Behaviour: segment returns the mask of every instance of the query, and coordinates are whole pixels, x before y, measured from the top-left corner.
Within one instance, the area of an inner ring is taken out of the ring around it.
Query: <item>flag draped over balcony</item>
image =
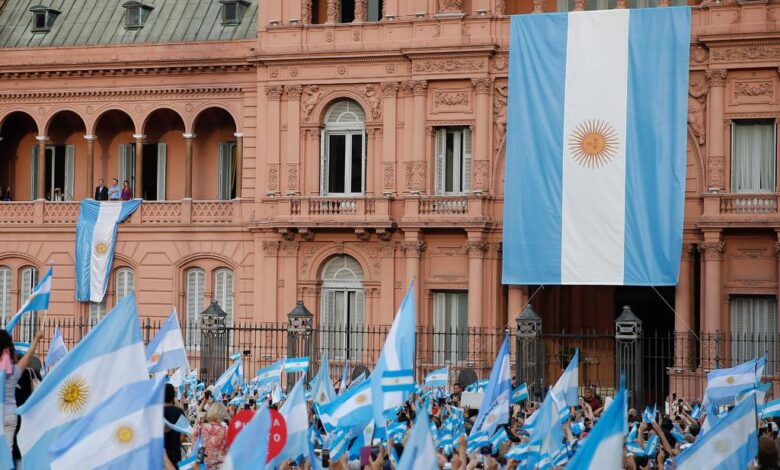
[[[83,302],[101,302],[105,294],[112,265],[118,224],[122,222],[141,206],[142,199],[118,202],[101,202],[88,199],[81,202],[80,212],[76,232],[76,300]]]
[[[503,281],[507,284],[652,285],[676,285],[681,252],[685,181],[690,8],[683,8],[631,9],[513,16],[511,20],[509,88],[506,159],[505,187]]]

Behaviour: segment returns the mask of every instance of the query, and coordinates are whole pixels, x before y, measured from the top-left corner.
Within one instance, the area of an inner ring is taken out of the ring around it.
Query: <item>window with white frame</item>
[[[437,129],[436,134],[436,193],[441,195],[456,194],[467,194],[471,188],[471,133],[469,127],[446,127]]]
[[[203,269],[197,268],[192,268],[186,272],[186,317],[187,321],[186,328],[186,346],[190,349],[198,349],[200,344],[199,314],[204,310],[205,276]]]
[[[345,255],[332,257],[324,266],[322,274],[321,305],[319,324],[321,333],[320,338],[320,346],[323,352],[327,351],[329,357],[341,360],[346,359],[362,361],[363,336],[365,317],[365,296],[363,286],[363,271],[359,263],[352,257]]]
[[[775,192],[776,144],[776,125],[774,119],[757,119],[755,120],[735,120],[732,124],[731,191],[736,193],[745,192],[751,193],[758,192]]]
[[[6,324],[13,314],[11,311],[11,280],[12,272],[10,267],[6,266],[0,266],[0,314],[2,318],[2,325]]]
[[[355,102],[351,100],[343,100],[332,105],[325,118],[325,128],[321,135],[321,195],[351,196],[363,194],[365,190],[365,114],[362,108]]]
[[[222,309],[227,315],[225,319],[225,324],[228,326],[232,326],[234,302],[233,291],[233,271],[222,267],[214,272],[214,298]]]
[[[23,267],[20,274],[19,306],[23,305],[30,296],[38,281],[38,269],[31,266]],[[35,334],[38,315],[38,311],[23,315],[17,326],[19,333],[14,339],[18,341],[31,341]]]
[[[731,314],[732,348],[732,366],[764,355],[768,357],[764,375],[774,375],[776,368],[778,342],[777,327],[777,302],[775,296],[735,296],[730,299]]]
[[[134,290],[134,276],[133,269],[128,267],[123,267],[116,270],[115,277],[115,302],[117,302],[126,296]]]
[[[442,291],[433,293],[434,361],[438,363],[455,363],[466,360],[468,352],[468,293],[464,291]]]

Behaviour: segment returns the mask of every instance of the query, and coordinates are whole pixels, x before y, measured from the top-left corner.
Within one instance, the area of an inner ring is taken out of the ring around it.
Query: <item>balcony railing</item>
[[[342,197],[338,198],[326,197],[300,197],[298,198],[282,198],[271,200],[272,204],[278,202],[278,215],[286,220],[292,219],[329,220],[343,219],[350,220],[364,218],[372,218],[385,219],[389,217],[389,207],[390,199],[383,197]]]
[[[745,213],[753,214],[768,213],[772,214],[777,213],[778,206],[777,195],[769,193],[757,194],[734,194],[722,195],[720,198],[720,213],[724,214]]]
[[[175,201],[145,201],[138,210],[124,223],[132,226],[137,225],[153,226],[176,225],[237,224],[241,222],[240,200],[224,201],[195,201],[186,199]],[[61,202],[37,201],[0,202],[0,226],[53,225],[72,225],[78,222],[80,201]]]

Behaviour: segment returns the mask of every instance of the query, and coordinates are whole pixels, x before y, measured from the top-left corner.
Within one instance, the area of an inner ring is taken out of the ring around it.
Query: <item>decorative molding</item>
[[[710,87],[721,87],[725,86],[727,77],[727,70],[723,69],[716,69],[712,70],[709,70],[705,73]]]
[[[472,72],[486,69],[486,63],[484,59],[433,59],[431,60],[419,60],[414,62],[413,71],[416,73],[442,73],[465,72]]]
[[[300,242],[296,241],[285,241],[281,243],[281,250],[282,256],[289,257],[296,257],[297,255],[300,244]]]
[[[378,85],[367,85],[365,88],[363,93],[369,105],[370,111],[373,119],[378,120],[381,116],[381,95],[380,90]]]
[[[423,161],[414,161],[412,162],[405,162],[405,178],[406,186],[409,191],[420,192],[425,192],[425,187],[427,167],[427,162]]]
[[[723,188],[723,177],[725,165],[725,156],[710,156],[707,158],[708,172],[708,188]]]
[[[400,87],[400,82],[385,82],[381,84],[383,96],[388,97],[397,97]]]
[[[760,101],[764,102],[768,100],[771,101],[774,99],[775,91],[775,84],[774,80],[748,80],[744,81],[734,81],[732,89],[732,100],[735,102],[743,102],[748,101],[753,102]]]
[[[294,192],[298,192],[298,173],[299,165],[296,163],[287,163],[287,187],[288,191]]]
[[[326,23],[332,24],[337,22],[337,19],[339,7],[339,0],[327,0],[326,13]]]
[[[487,252],[489,247],[487,242],[483,241],[467,241],[465,244],[466,251],[470,258],[483,258]]]
[[[495,15],[498,16],[504,16],[505,14],[505,4],[506,4],[505,0],[496,0],[495,5]]]
[[[401,242],[401,248],[403,251],[405,257],[410,258],[419,258],[422,254],[425,249],[425,242],[418,240],[416,241],[407,241]]]
[[[433,97],[433,108],[432,113],[443,113],[454,112],[459,113],[464,112],[468,113],[472,112],[472,103],[470,90],[464,89],[459,89],[455,90],[435,90]]]
[[[267,182],[268,192],[275,193],[279,191],[279,164],[267,164]]]
[[[413,95],[418,96],[427,96],[428,82],[425,80],[416,80],[411,82],[412,84],[412,91]]]
[[[699,248],[700,252],[704,255],[704,260],[710,260],[719,261],[723,259],[723,253],[726,245],[722,242],[707,242],[699,244]]]
[[[301,20],[302,24],[310,24],[312,17],[312,0],[301,0]]]
[[[188,75],[204,73],[255,72],[255,66],[247,63],[235,63],[231,64],[165,66],[129,67],[108,67],[89,69],[15,70],[0,72],[0,79],[26,79],[49,78],[69,78],[115,76],[162,75]]]
[[[395,174],[395,162],[382,162],[383,174],[383,188],[386,190],[394,190]]]
[[[161,96],[184,97],[192,98],[199,97],[207,97],[233,95],[237,97],[243,95],[243,89],[239,87],[204,87],[186,88],[182,87],[172,88],[118,88],[112,89],[91,89],[87,88],[78,90],[58,90],[31,92],[12,92],[0,93],[0,102],[10,101],[15,102],[22,100],[28,101],[43,100],[47,102],[58,99],[83,98],[104,98],[121,99],[126,98],[134,100],[138,97]]]
[[[440,13],[459,13],[463,12],[464,0],[439,0],[438,2],[439,6],[438,11]]]
[[[283,86],[279,85],[274,85],[270,86],[265,86],[265,92],[269,100],[280,100],[283,92]]]
[[[689,262],[694,260],[693,254],[695,250],[695,245],[690,243],[685,243],[682,245],[681,256],[681,262]]]
[[[264,241],[262,245],[265,256],[277,256],[278,252],[281,242],[279,241]]]
[[[303,87],[300,85],[288,85],[284,87],[285,95],[288,100],[299,100],[301,96]]]
[[[321,99],[325,95],[318,85],[310,85],[303,88],[303,97],[301,101],[302,109],[304,120],[309,120],[311,113]]]
[[[355,0],[354,7],[354,22],[365,22],[367,17],[367,0]]]
[[[715,47],[710,49],[710,58],[711,62],[724,62],[757,61],[777,60],[780,59],[780,45],[775,44],[771,45],[750,45],[726,47]]]
[[[492,80],[488,78],[483,78],[479,79],[472,79],[471,82],[476,94],[480,94],[489,93],[492,85]]]
[[[387,258],[393,258],[395,254],[396,247],[396,243],[388,241],[384,241],[379,243],[379,252],[382,257]]]
[[[473,160],[472,170],[473,174],[472,192],[487,192],[489,189],[489,170],[490,160],[480,159],[478,160]]]
[[[688,107],[688,118],[687,120],[689,128],[696,139],[699,145],[703,145],[705,141],[706,97],[709,90],[708,81],[704,75],[696,74],[691,77],[689,90]]]
[[[445,282],[461,282],[467,279],[468,277],[467,273],[447,272],[440,273],[434,273],[430,276],[434,279]]]

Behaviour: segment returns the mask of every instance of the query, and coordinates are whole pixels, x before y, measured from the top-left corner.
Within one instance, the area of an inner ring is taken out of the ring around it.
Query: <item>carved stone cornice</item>
[[[466,251],[470,258],[483,258],[487,252],[489,247],[488,243],[484,241],[467,241],[465,245]]]
[[[405,81],[400,83],[400,91],[403,96],[412,96],[413,94],[414,86],[414,82],[412,81]]]
[[[492,80],[488,78],[482,78],[480,79],[472,79],[471,82],[476,94],[480,94],[489,93],[491,89]]]
[[[300,85],[289,85],[284,87],[285,96],[289,100],[299,100],[301,96],[303,87]]]
[[[688,262],[693,260],[693,254],[695,250],[695,245],[690,243],[685,243],[682,245],[681,258],[681,262]]]
[[[263,251],[266,256],[277,256],[278,252],[281,242],[279,241],[263,241]]]
[[[293,257],[297,256],[298,250],[301,242],[295,241],[285,241],[281,243],[281,251],[283,256],[288,257]]]
[[[381,256],[386,258],[390,258],[394,257],[395,252],[396,248],[396,243],[387,241],[388,242],[379,242],[379,252]]]
[[[233,95],[237,97],[243,95],[243,89],[239,87],[202,87],[190,88],[178,87],[176,88],[124,88],[102,89],[56,90],[0,93],[0,102],[9,101],[17,102],[21,100],[30,101],[41,100],[50,101],[59,99],[88,98],[137,99],[138,97],[157,96],[205,97]]]
[[[723,259],[723,253],[726,245],[722,242],[707,242],[699,244],[699,250],[703,255],[705,260],[719,261]]]
[[[381,84],[383,96],[388,97],[394,97],[398,94],[400,87],[400,82],[385,82]]]
[[[416,80],[412,82],[413,90],[413,94],[416,96],[423,96],[427,95],[428,83],[426,80]]]
[[[265,86],[265,92],[269,100],[280,100],[283,92],[283,86],[279,85],[272,86]]]
[[[723,69],[716,69],[712,70],[709,70],[705,73],[710,87],[724,87],[726,83],[727,74],[727,70]]]
[[[88,69],[18,70],[0,71],[0,79],[23,79],[46,78],[67,78],[117,76],[162,75],[175,75],[205,73],[248,72],[255,70],[255,65],[244,63],[229,64],[165,66],[161,65],[155,66],[121,67],[102,67],[98,65],[93,69]]]
[[[418,241],[407,241],[401,242],[401,249],[403,250],[405,257],[410,258],[419,258],[422,254],[425,249],[425,242],[417,240]]]

